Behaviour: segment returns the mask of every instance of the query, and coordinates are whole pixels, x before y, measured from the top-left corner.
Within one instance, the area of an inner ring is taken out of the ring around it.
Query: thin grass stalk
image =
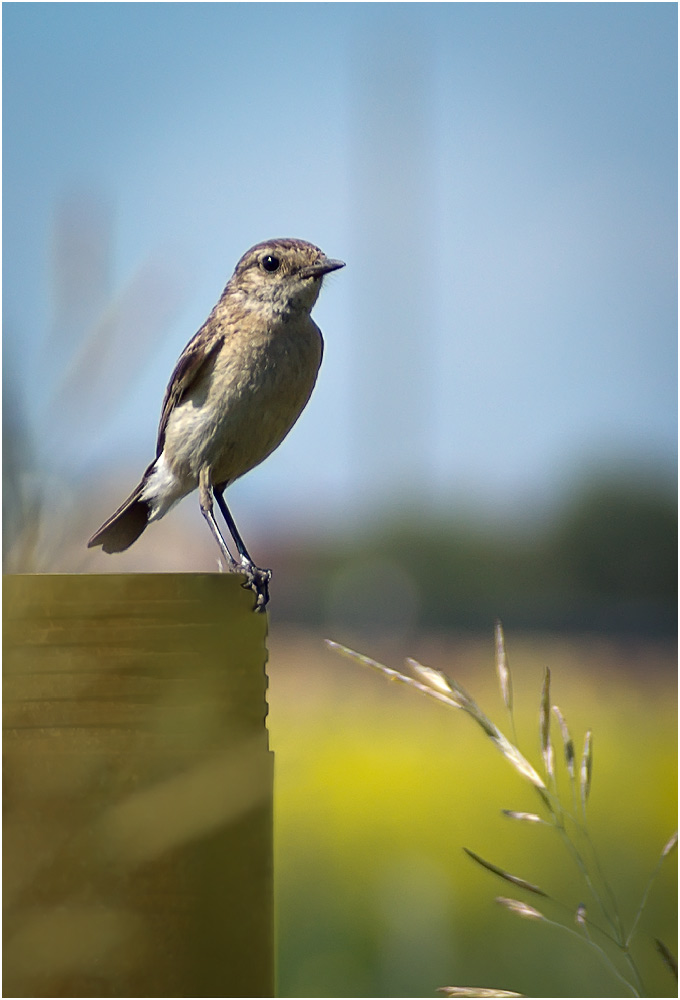
[[[648,879],[644,889],[640,904],[636,913],[629,933],[626,939],[626,946],[630,945],[647,902],[648,897],[652,886],[663,864],[665,859],[671,852],[677,848],[678,833],[676,831],[668,841],[664,847]]]
[[[547,789],[543,792],[537,789],[553,820],[552,824],[559,834],[577,866],[595,902],[599,908],[605,921],[611,930],[611,935],[602,931],[617,947],[622,947],[623,939],[617,905],[595,855],[595,864],[603,884],[603,891],[599,889],[591,874],[588,862],[573,840],[565,826],[565,817],[570,820],[580,835],[584,838],[592,854],[594,850],[586,829],[580,822],[577,817],[565,812],[556,793],[552,795]],[[603,893],[608,896],[613,908],[613,914],[605,903]],[[565,759],[569,760],[568,751],[565,744]]]
[[[497,897],[496,901],[515,914],[527,918],[539,919],[545,923],[576,938],[596,951],[616,978],[623,983],[633,996],[641,996],[641,985],[637,981],[634,985],[618,969],[610,956],[590,935],[585,917],[585,908],[579,907],[576,916],[577,921],[583,932],[579,933],[572,928],[565,924],[547,917],[542,913],[534,908],[515,900],[510,900],[503,897]],[[567,907],[557,901],[553,900],[565,910],[572,913]],[[604,934],[611,942],[612,940],[609,935]],[[583,918],[578,920],[580,914]]]
[[[552,706],[560,721],[565,753],[565,761],[570,777],[574,810],[573,814],[563,809],[557,796],[558,808],[553,814],[555,818],[555,826],[578,867],[587,886],[612,932],[611,940],[621,949],[625,946],[623,929],[618,911],[618,905],[602,867],[586,826],[578,817],[579,808],[576,795],[574,744],[561,712],[557,706]],[[591,866],[584,853],[577,845],[567,829],[565,820],[569,820],[575,832],[584,843],[591,857],[595,873],[591,873]],[[587,735],[584,750],[584,760],[589,742],[592,754],[592,742]],[[601,884],[601,890],[597,885],[594,876],[596,872]],[[609,906],[605,902],[606,896]]]
[[[608,885],[605,880],[604,890],[614,907],[613,915],[609,910],[602,893],[592,877],[588,863],[579,849],[570,836],[564,825],[555,823],[555,827],[561,837],[566,848],[571,855],[604,919],[611,930],[611,934],[601,931],[618,947],[622,946],[622,940],[616,902],[611,895]],[[576,828],[592,848],[587,832],[574,818],[570,816]]]
[[[611,905],[613,910],[613,927],[615,931],[617,942],[620,947],[625,950],[627,946],[625,934],[618,908],[618,904],[602,866],[597,852],[586,825],[581,828],[581,832],[589,849],[593,865]]]
[[[565,813],[556,791],[553,795],[544,785],[544,789],[536,788],[544,804],[548,809],[553,820],[552,824],[559,834],[576,864],[611,933],[599,929],[616,947],[623,948],[625,944],[618,910],[618,906],[600,866],[587,830],[576,817]],[[588,862],[567,831],[564,820],[565,816],[570,819],[576,829],[584,839],[594,857],[594,863],[602,883],[602,890],[599,889],[591,873]],[[590,760],[590,772],[585,764],[586,785],[588,773],[592,774],[592,737],[587,733],[584,750],[584,761]],[[545,738],[543,732],[544,705],[549,701],[550,680],[548,670],[547,677],[544,681],[541,716],[542,742]],[[565,745],[565,759],[567,763],[571,757],[573,771],[573,755],[568,754],[568,741]],[[605,895],[610,901],[612,912],[605,902]]]
[[[602,928],[593,923],[587,916],[585,905],[580,904],[575,915],[575,920],[584,933],[578,933],[566,924],[547,917],[536,909],[534,913],[522,912],[523,907],[530,911],[535,909],[517,901],[518,906],[509,905],[512,901],[508,900],[504,905],[508,909],[526,917],[533,916],[536,920],[540,916],[544,922],[573,936],[584,943],[588,944],[603,959],[610,970],[630,991],[633,996],[642,996],[642,986],[639,974],[633,963],[631,970],[635,980],[635,984],[626,978],[619,970],[609,954],[593,939],[590,933],[589,927],[601,934],[612,944],[621,949],[620,943]],[[573,916],[573,911],[559,900],[551,899],[552,903],[557,906],[568,915]],[[624,959],[628,960],[630,956],[624,952]],[[501,902],[503,898],[499,897],[496,902]]]
[[[594,848],[587,831],[576,824],[586,839],[594,859],[604,889],[613,908],[613,916],[605,904],[604,899],[593,879],[586,861],[563,827],[557,827],[565,845],[575,861],[591,893],[612,933],[587,918],[587,924],[605,938],[620,951],[633,977],[635,988],[631,982],[617,972],[618,977],[629,986],[634,995],[642,995],[642,982],[640,974],[624,936],[619,914],[617,902],[599,864]],[[589,940],[599,953],[607,957],[608,965],[615,970],[611,959],[603,949],[587,935]],[[584,926],[586,922],[586,910],[582,903],[577,912],[582,914],[583,921],[577,921]],[[558,900],[552,900],[556,905],[565,911],[570,912],[567,907]],[[563,926],[559,922],[555,922],[555,926]]]
[[[604,889],[613,907],[616,931],[622,947],[625,947],[625,937],[616,901],[602,868],[596,851],[585,824],[586,818],[586,807],[592,783],[593,761],[593,744],[592,731],[588,730],[585,735],[583,751],[581,761],[579,777],[581,796],[581,803],[584,820],[582,830],[590,850],[596,868]]]
[[[595,950],[613,974],[619,980],[629,989],[633,996],[642,996],[640,979],[636,968],[631,969],[635,975],[635,984],[631,983],[618,969],[610,956],[592,937],[589,932],[587,919],[578,920],[578,917],[581,906],[577,911],[577,921],[583,932],[582,935],[571,928],[564,925],[556,924],[556,926],[562,926],[565,931],[572,934]]]

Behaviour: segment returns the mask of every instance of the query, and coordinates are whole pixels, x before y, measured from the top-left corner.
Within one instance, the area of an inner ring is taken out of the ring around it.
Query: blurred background
[[[558,663],[577,704],[585,682],[592,697],[588,723],[630,747],[628,724],[658,737],[645,743],[645,775],[656,775],[654,805],[639,839],[622,835],[613,856],[652,859],[676,813],[674,677],[676,624],[677,14],[675,4],[205,4],[27,4],[4,4],[4,452],[4,564],[6,572],[213,571],[217,554],[192,496],[125,553],[114,558],[84,547],[87,539],[133,488],[152,456],[164,388],[181,349],[207,316],[242,252],[262,238],[293,235],[316,243],[348,266],[327,279],[315,313],[327,346],[313,399],[288,439],[268,461],[230,489],[230,506],[255,560],[275,570],[271,616],[271,732],[279,770],[277,828],[282,996],[425,995],[468,972],[484,986],[492,931],[477,967],[462,942],[472,926],[491,927],[486,909],[493,890],[463,875],[458,832],[433,840],[424,834],[460,808],[446,797],[462,758],[435,757],[431,795],[423,776],[439,721],[455,733],[462,723],[406,695],[400,702],[322,650],[324,634],[388,658],[431,655],[466,675],[492,658],[492,623],[499,615],[532,669]],[[501,949],[498,987],[523,988],[509,970],[527,971],[523,924]],[[568,995],[611,995],[571,960],[554,977]],[[497,801],[496,778],[465,751],[465,775]],[[356,805],[379,781],[385,794],[379,813]],[[377,850],[388,859],[375,877],[364,877]],[[308,809],[337,789],[334,811]],[[631,795],[624,771],[612,767],[611,802],[618,779]],[[542,980],[533,994],[562,995]],[[402,833],[401,809],[409,815],[412,836]],[[388,768],[396,754],[409,768]]]

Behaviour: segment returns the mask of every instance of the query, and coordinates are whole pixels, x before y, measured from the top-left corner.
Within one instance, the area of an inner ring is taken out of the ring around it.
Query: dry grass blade
[[[589,729],[585,736],[583,753],[581,761],[580,776],[581,799],[584,812],[586,807],[586,803],[589,795],[592,779],[593,752],[592,733]]]
[[[500,620],[497,620],[495,626],[496,650],[496,664],[501,693],[505,704],[509,712],[512,712],[513,702],[512,682],[509,668],[507,662],[503,630]]]
[[[496,902],[505,908],[524,918],[530,919],[545,920],[544,915],[535,908],[521,901],[505,897],[496,897]]]
[[[325,640],[328,648],[344,656],[379,672],[391,680],[406,684],[435,699],[454,708],[467,708],[453,693],[448,695],[403,673],[387,667],[372,659],[332,640]]]
[[[497,990],[488,988],[464,987],[445,987],[437,989],[437,992],[454,997],[477,997],[481,998],[492,997],[524,997],[524,994],[501,990]]]
[[[512,875],[494,864],[485,860],[474,852],[467,848],[463,848],[466,854],[481,866],[506,881],[520,888],[524,889],[542,897],[549,898],[547,893],[535,885],[517,876]]]
[[[677,980],[678,976],[678,965],[676,957],[672,954],[665,944],[660,939],[655,938],[656,947],[664,962],[671,971]]]
[[[575,752],[573,740],[570,734],[565,720],[558,706],[554,705],[553,710],[558,720],[561,732],[564,747],[565,763],[570,777],[573,781],[575,774]]]
[[[552,778],[554,774],[554,756],[550,736],[550,686],[551,676],[549,668],[546,667],[545,671],[540,708],[540,729],[541,751],[547,775]]]
[[[534,813],[503,809],[501,811],[503,815],[512,820],[533,823],[548,825],[541,817]]]

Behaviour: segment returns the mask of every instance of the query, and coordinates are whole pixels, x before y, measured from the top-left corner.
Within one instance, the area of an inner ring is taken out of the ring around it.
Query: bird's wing
[[[157,440],[156,457],[159,457],[163,449],[166,429],[170,415],[204,370],[205,366],[211,361],[222,346],[224,339],[223,334],[216,334],[205,325],[197,333],[183,351],[172,374],[164,396]]]

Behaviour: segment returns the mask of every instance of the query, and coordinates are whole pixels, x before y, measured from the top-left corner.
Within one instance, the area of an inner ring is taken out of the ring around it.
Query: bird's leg
[[[223,496],[227,483],[223,483],[213,486],[213,493],[241,558],[241,568],[247,577],[247,582],[244,586],[251,588],[256,595],[255,611],[263,611],[269,600],[269,591],[268,587],[271,576],[271,570],[258,568],[254,563],[247,550],[225,501]]]
[[[240,569],[239,565],[232,555],[228,548],[217,523],[214,516],[213,509],[213,502],[208,470],[202,470],[199,479],[199,499],[201,511],[231,571],[236,571]]]

